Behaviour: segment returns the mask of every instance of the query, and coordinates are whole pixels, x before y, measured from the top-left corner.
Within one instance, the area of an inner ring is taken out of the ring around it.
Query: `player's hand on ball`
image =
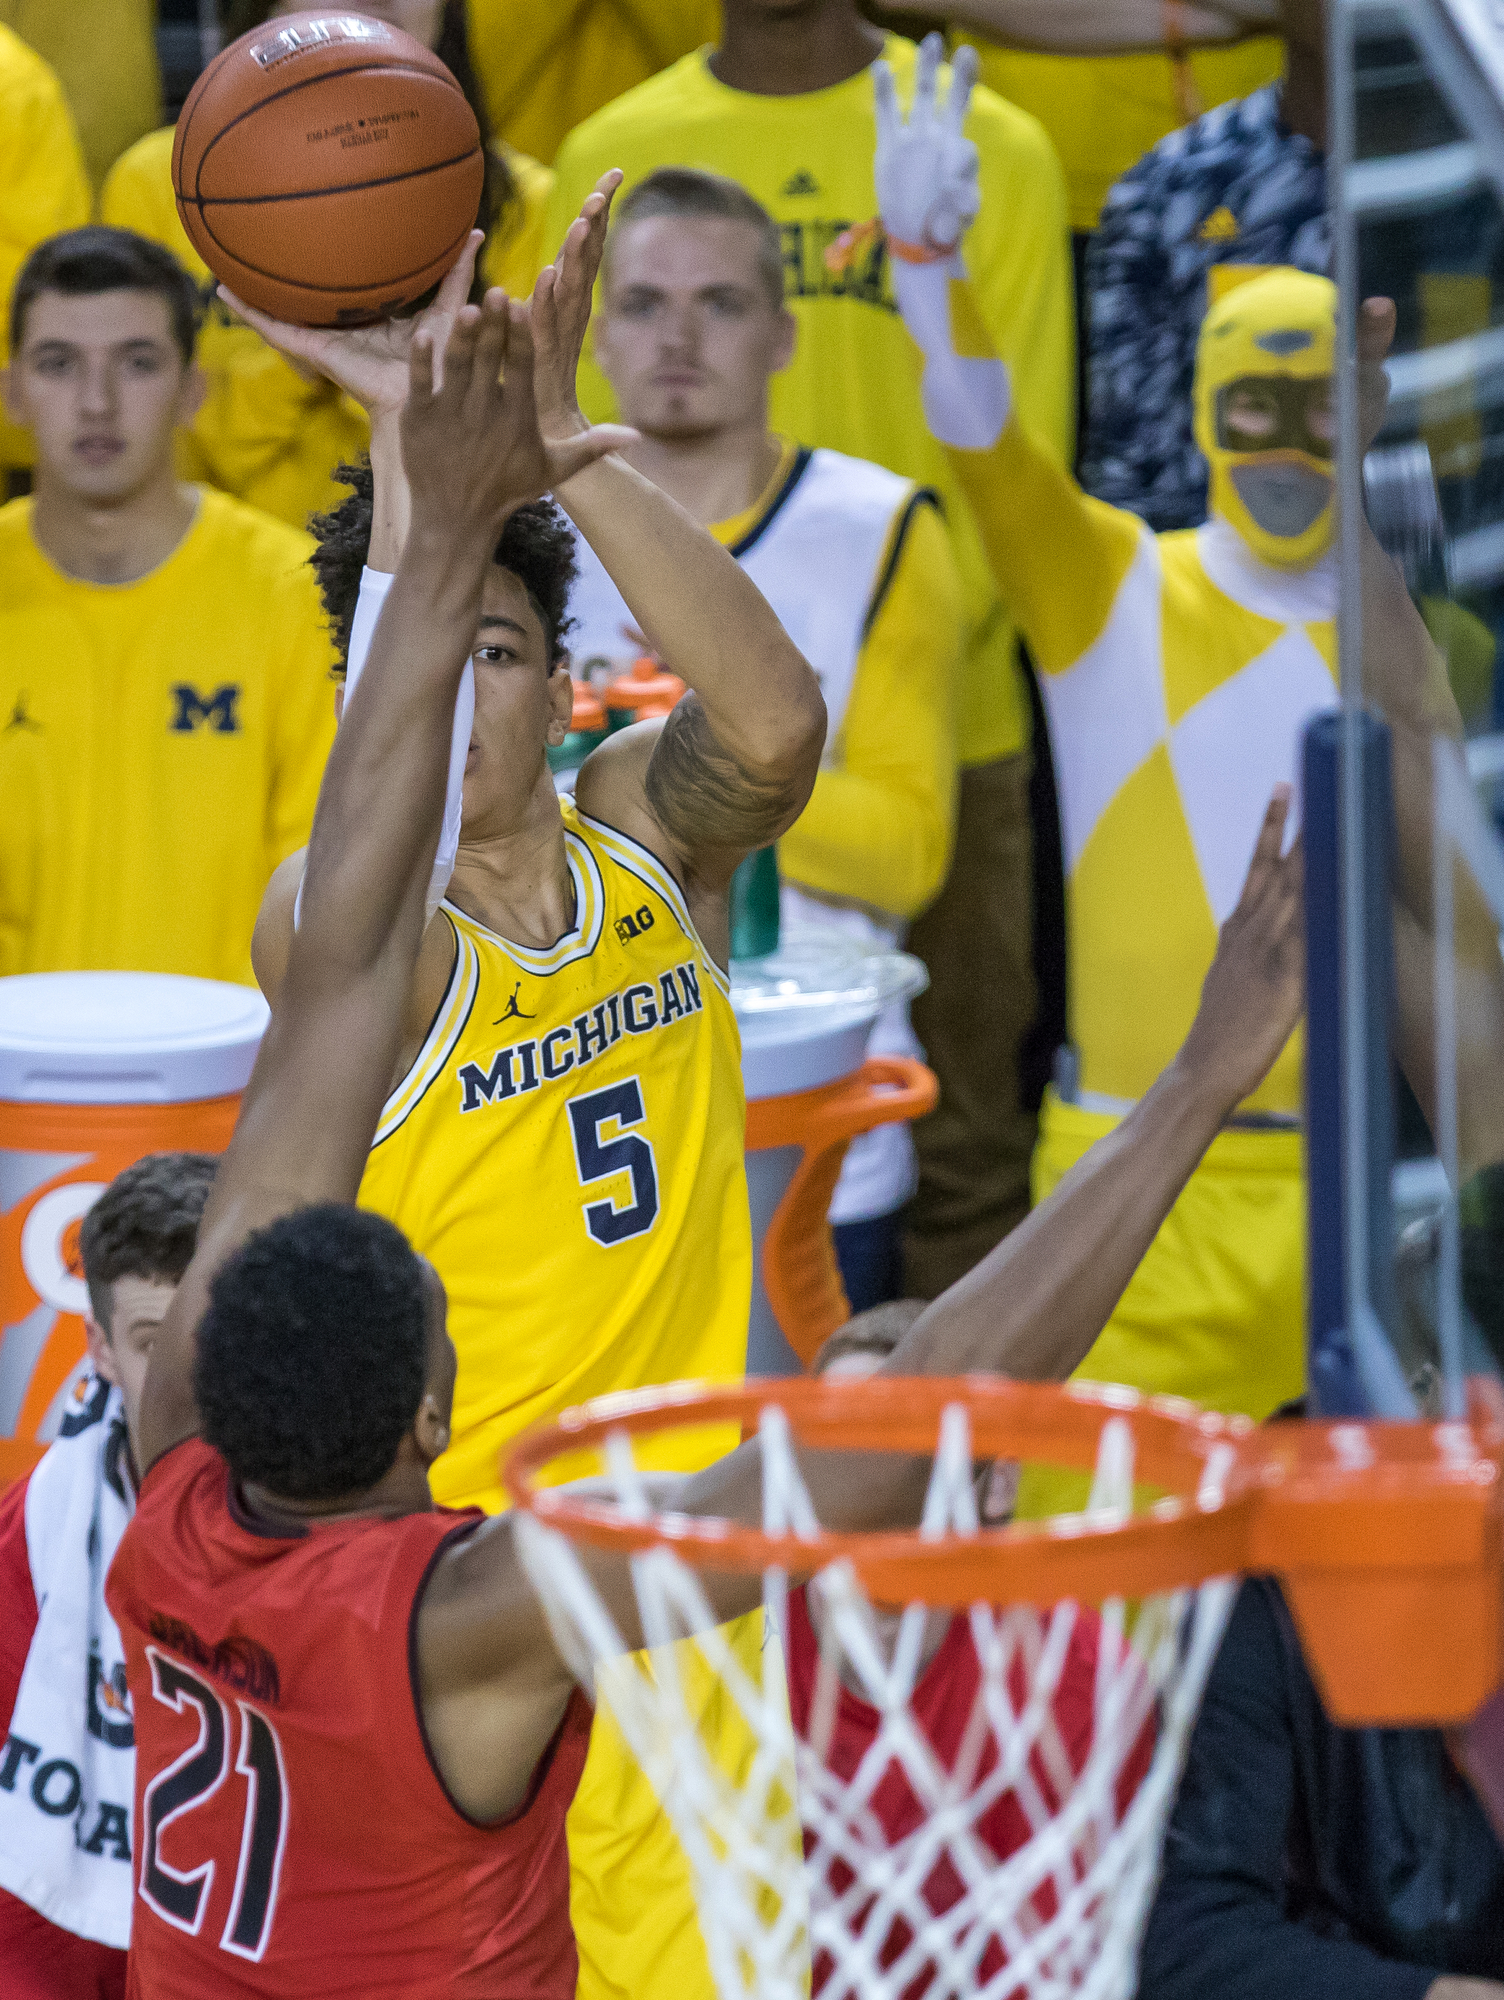
[[[484,234],[475,229],[429,305],[421,314],[348,329],[312,328],[279,321],[245,304],[222,285],[218,295],[307,379],[328,378],[363,406],[374,421],[399,414],[407,399],[411,346],[420,329],[432,334],[440,364],[455,319],[468,298]]]
[[[916,61],[914,97],[907,122],[901,115],[892,68],[881,59],[874,64],[874,93],[877,134],[874,177],[883,227],[892,240],[941,252],[953,249],[976,216],[980,203],[978,151],[961,131],[978,71],[978,53],[967,43],[958,48],[952,61],[950,90],[943,106],[936,103],[936,83],[943,50],[939,33],[926,36]]]
[[[568,231],[556,260],[539,275],[529,310],[534,353],[534,381],[540,427],[545,437],[559,439],[582,432],[587,426],[577,400],[577,369],[592,308],[593,288],[604,252],[612,199],[621,184],[623,174],[614,168],[600,179]]]
[[[1290,787],[1278,785],[1267,808],[1239,902],[1220,930],[1218,949],[1203,986],[1200,1008],[1178,1059],[1219,1092],[1229,1112],[1256,1088],[1279,1055],[1305,1008],[1302,850],[1298,839],[1286,855],[1281,853],[1290,807]]]

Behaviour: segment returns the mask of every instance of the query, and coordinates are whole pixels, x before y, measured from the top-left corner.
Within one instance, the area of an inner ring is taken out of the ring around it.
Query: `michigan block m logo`
[[[174,708],[169,727],[173,733],[191,733],[206,723],[216,734],[240,734],[238,703],[241,691],[239,684],[226,684],[218,687],[207,697],[201,695],[190,683],[175,683],[171,688]]]

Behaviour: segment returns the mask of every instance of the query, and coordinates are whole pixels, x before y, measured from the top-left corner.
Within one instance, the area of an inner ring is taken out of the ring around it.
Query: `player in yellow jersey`
[[[139,969],[248,981],[250,928],[272,869],[306,839],[333,730],[325,684],[331,661],[304,535],[229,497],[178,483],[173,468],[173,428],[190,416],[203,386],[192,364],[197,298],[189,278],[159,246],[122,232],[93,226],[49,239],[23,267],[12,298],[13,362],[4,380],[8,410],[36,439],[35,495],[0,509],[0,974],[66,969]]]
[[[334,468],[367,449],[368,425],[363,409],[317,371],[301,370],[271,349],[217,298],[214,280],[182,228],[170,177],[174,129],[167,126],[142,138],[114,161],[100,195],[101,220],[159,241],[190,272],[206,303],[198,357],[208,385],[203,402],[178,439],[179,476],[207,481],[303,528],[312,513],[336,505],[341,492]],[[490,137],[481,97],[465,58],[464,7],[385,0],[362,11],[388,17],[430,43],[456,73],[481,122],[490,164],[478,221],[488,237],[478,266],[482,280],[516,294],[528,292],[543,260],[540,230],[552,176],[537,161]],[[255,2],[227,9],[226,29],[238,36],[274,13],[298,10]]]
[[[449,1504],[504,1504],[496,1459],[510,1437],[585,1394],[695,1374],[729,1379],[743,1369],[750,1267],[738,1040],[727,994],[728,882],[743,855],[781,834],[809,797],[826,720],[815,677],[737,564],[651,484],[614,457],[557,496],[666,662],[695,692],[667,721],[620,733],[584,764],[573,800],[558,801],[544,752],[565,735],[573,696],[563,636],[574,539],[556,508],[543,502],[511,517],[499,546],[473,662],[473,720],[459,719],[456,747],[464,797],[450,891],[430,921],[414,987],[406,1042],[362,1197],[400,1223],[445,1277],[461,1369],[452,1440],[435,1488]],[[319,561],[327,600],[363,655],[366,624],[404,545],[408,496],[396,442],[412,323],[347,334],[288,328],[251,316],[269,338],[334,373],[372,412],[372,499],[359,494],[327,531]],[[257,969],[274,1004],[293,927],[300,860],[280,871],[257,931]],[[581,425],[570,376],[543,405],[558,428]],[[463,298],[476,239],[433,310],[441,324]],[[577,354],[590,299],[565,283]]]
[[[942,1084],[938,1110],[914,1126],[921,1181],[905,1230],[906,1287],[928,1298],[959,1277],[1024,1212],[1035,1115],[1021,1099],[1018,1050],[1035,1017],[1027,693],[1017,666],[1013,623],[985,556],[965,491],[925,425],[910,350],[894,307],[893,274],[880,236],[849,229],[872,223],[873,61],[885,54],[907,94],[922,62],[914,44],[871,27],[852,0],[725,0],[721,39],[616,100],[571,134],[558,155],[549,229],[557,230],[604,168],[623,167],[629,189],[657,167],[691,164],[737,180],[771,215],[782,233],[786,302],[799,327],[795,355],[771,383],[770,422],[783,436],[873,462],[941,493],[960,574],[964,633],[955,715],[959,774],[956,842],[947,884],[911,929],[909,945],[929,966],[932,987],[914,1006],[915,1029]],[[965,137],[978,149],[982,204],[974,238],[976,285],[990,336],[1016,369],[1021,407],[1064,463],[1071,455],[1074,371],[1067,219],[1059,162],[1036,121],[984,90],[971,101]],[[611,414],[614,402],[600,370],[586,362],[581,404],[593,418]]]
[[[565,735],[573,697],[563,640],[574,544],[550,503],[521,508],[506,524],[488,580],[473,663],[474,720],[456,719],[463,817],[451,786],[452,882],[426,933],[408,1010],[406,1043],[362,1187],[362,1201],[392,1217],[433,1260],[445,1282],[459,1366],[450,1448],[434,1468],[435,1491],[449,1501],[502,1507],[497,1455],[520,1430],[585,1395],[692,1375],[731,1379],[744,1369],[751,1273],[739,1043],[726,989],[729,878],[741,856],[784,832],[809,797],[825,735],[825,712],[814,677],[755,588],[725,551],[647,480],[612,458],[556,495],[661,656],[695,690],[667,721],[621,731],[584,764],[573,801],[558,801],[544,752]],[[667,1979],[681,2000],[711,1991],[685,1860],[650,1787],[610,1722],[598,1723],[569,1831],[583,1992],[636,1995]],[[255,319],[267,336],[331,371],[372,410],[372,479],[324,531],[320,560],[326,593],[355,667],[405,538],[408,500],[395,430],[407,387],[406,328],[317,336]],[[580,426],[572,379],[606,218],[598,195],[587,258],[573,230],[563,255],[572,358],[551,392],[536,384],[546,429]],[[299,862],[275,883],[257,935],[256,964],[274,1004],[291,939]],[[705,1685],[705,1721],[730,1765],[755,1749],[715,1685]],[[735,1440],[712,1432],[671,1452],[664,1464],[706,1463]],[[469,272],[456,269],[429,318],[441,324],[464,297]],[[738,1637],[754,1653],[761,1633],[753,1619]]]
[[[890,86],[881,98],[877,178],[886,230],[913,251],[900,267],[899,306],[923,354],[926,409],[977,509],[991,556],[1041,669],[1060,786],[1071,930],[1071,1023],[1080,1072],[1048,1098],[1035,1174],[1041,1195],[1143,1095],[1192,1017],[1220,923],[1234,904],[1271,784],[1294,778],[1304,720],[1335,702],[1333,414],[1334,287],[1293,270],[1266,274],[1227,294],[1207,316],[1197,356],[1197,430],[1212,465],[1213,518],[1201,529],[1154,536],[1133,516],[1088,498],[1028,432],[969,294],[959,243],[974,168],[957,142],[958,105],[919,101],[905,124]],[[1303,1389],[1304,1205],[1300,1152],[1301,1048],[1293,1041],[1193,1176],[1082,1371],[1261,1417]]]

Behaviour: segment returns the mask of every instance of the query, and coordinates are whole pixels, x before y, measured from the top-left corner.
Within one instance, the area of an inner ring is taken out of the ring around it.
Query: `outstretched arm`
[[[881,60],[873,67],[877,136],[874,175],[896,298],[906,328],[923,356],[921,394],[928,428],[944,446],[973,509],[992,570],[1044,673],[1068,669],[1101,633],[1146,533],[1135,517],[1085,495],[1055,455],[1020,422],[1011,368],[997,353],[967,275],[962,243],[980,205],[979,154],[962,130],[977,69],[976,51],[964,45],[956,54],[945,101],[938,99],[941,38],[932,34],[921,47],[910,114],[903,117],[891,69]]]
[[[192,1381],[196,1334],[214,1272],[251,1233],[287,1212],[318,1201],[353,1202],[393,1067],[424,919],[424,895],[437,841],[456,688],[473,640],[484,577],[503,514],[614,441],[585,437],[551,459],[538,435],[531,393],[531,354],[525,324],[511,322],[503,295],[461,313],[443,358],[443,387],[435,387],[436,352],[431,334],[414,341],[402,444],[413,497],[413,527],[372,646],[367,700],[355,703],[330,755],[310,843],[300,931],[291,944],[284,987],[243,1100],[237,1127],[200,1230],[198,1248],[153,1348],[135,1445],[142,1468],[198,1426]]]

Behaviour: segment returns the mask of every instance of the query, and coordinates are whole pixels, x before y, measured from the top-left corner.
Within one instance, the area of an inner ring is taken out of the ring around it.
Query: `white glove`
[[[474,718],[474,662],[466,661],[458,690],[452,735],[443,822],[426,900],[426,918],[431,918],[444,898],[453,870],[459,846],[463,782]],[[344,687],[345,714],[360,680],[379,618],[394,577],[363,567],[360,589],[352,622]],[[294,929],[300,921],[302,887],[300,883],[294,907]]]
[[[965,44],[956,52],[947,104],[938,110],[934,94],[942,40],[932,33],[920,47],[912,112],[906,124],[901,118],[891,68],[881,59],[873,66],[877,137],[874,173],[896,301],[906,327],[924,356],[922,399],[928,426],[940,442],[963,449],[989,449],[1002,433],[1012,403],[1008,367],[994,355],[968,288],[959,242],[980,206],[977,148],[960,134],[977,69],[977,53]],[[965,354],[956,353],[957,320],[966,326]]]
[[[939,33],[930,33],[921,45],[916,64],[914,98],[907,123],[902,119],[892,69],[883,59],[873,64],[877,137],[874,176],[881,219],[889,239],[914,248],[943,252],[955,249],[980,207],[978,150],[961,132],[979,67],[976,50],[966,43],[957,50],[952,66],[949,94],[943,107],[936,104],[936,83],[944,47]]]

